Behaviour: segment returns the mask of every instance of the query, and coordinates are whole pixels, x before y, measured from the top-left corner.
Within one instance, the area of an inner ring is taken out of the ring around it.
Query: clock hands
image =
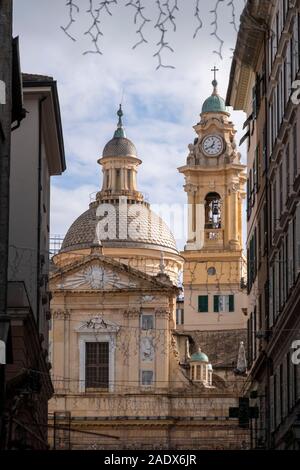
[[[207,152],[208,155],[215,155],[220,151],[222,146],[219,138],[217,137],[210,136],[206,138],[204,143],[203,146],[204,151]]]

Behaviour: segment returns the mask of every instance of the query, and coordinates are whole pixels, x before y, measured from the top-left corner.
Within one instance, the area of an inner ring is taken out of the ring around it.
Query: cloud
[[[134,142],[143,161],[138,174],[139,188],[154,203],[179,201],[183,203],[187,200],[183,188],[183,177],[177,172],[177,167],[184,164],[187,153],[187,146],[195,137],[192,127],[198,120],[202,102],[211,93],[212,67],[216,64],[220,70],[218,76],[220,93],[225,96],[236,33],[231,23],[232,13],[226,2],[220,5],[218,12],[218,31],[224,41],[224,61],[220,60],[212,51],[218,48],[218,42],[212,34],[214,16],[211,12],[211,2],[202,3],[201,15],[204,25],[194,41],[192,37],[197,23],[191,2],[179,2],[180,10],[177,14],[176,33],[170,28],[165,38],[174,49],[174,54],[166,50],[163,56],[164,63],[174,65],[176,69],[161,69],[156,71],[157,60],[153,55],[157,49],[159,33],[153,22],[146,25],[145,36],[148,42],[133,50],[132,46],[137,40],[136,31],[139,27],[133,23],[134,9],[125,6],[125,2],[118,2],[118,7],[112,7],[113,16],[104,15],[101,24],[104,34],[100,42],[103,55],[82,55],[83,51],[92,47],[88,37],[82,33],[89,27],[90,16],[86,13],[88,0],[76,0],[81,10],[71,29],[77,39],[75,43],[65,36],[60,27],[68,22],[67,8],[63,0],[14,0],[14,33],[20,36],[22,71],[52,75],[57,80],[62,115],[67,162],[67,170],[64,175],[53,179],[51,215],[51,232],[64,234],[73,220],[88,208],[89,194],[99,189],[101,182],[101,167],[96,163],[106,142],[112,137],[116,124],[116,110],[123,94],[124,120],[128,137]],[[158,13],[155,0],[145,2],[145,14],[154,21]],[[232,117],[238,128],[238,141],[242,134],[243,114],[234,112]],[[241,0],[236,2],[237,15],[245,3]]]

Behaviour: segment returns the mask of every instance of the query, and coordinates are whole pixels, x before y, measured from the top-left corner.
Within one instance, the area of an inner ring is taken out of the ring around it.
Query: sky
[[[233,22],[232,9],[234,5],[236,27],[245,0],[199,0],[199,16],[204,24],[193,40],[193,35],[199,23],[195,14],[196,0],[178,0],[179,11],[175,11],[176,32],[168,22],[165,39],[175,52],[165,49],[162,53],[162,63],[176,68],[156,68],[158,64],[157,52],[160,35],[155,25],[158,14],[157,0],[141,0],[144,16],[149,19],[142,30],[147,43],[143,43],[133,50],[132,46],[141,38],[136,32],[139,27],[140,18],[134,25],[135,7],[126,5],[130,0],[119,0],[110,4],[111,16],[102,10],[99,25],[103,34],[98,43],[103,54],[83,53],[93,49],[90,36],[84,32],[91,26],[91,16],[87,11],[91,0],[75,0],[80,12],[73,11],[75,21],[67,31],[76,41],[69,38],[62,30],[69,22],[67,0],[14,0],[14,34],[20,37],[21,68],[23,72],[50,75],[57,81],[61,111],[67,164],[67,169],[63,175],[52,178],[51,191],[51,234],[65,235],[72,222],[87,209],[91,198],[101,187],[102,180],[101,169],[97,162],[107,141],[111,139],[117,123],[116,113],[121,100],[123,105],[126,134],[136,145],[139,156],[143,162],[138,172],[138,186],[151,204],[186,204],[186,194],[183,189],[184,178],[176,169],[184,164],[188,153],[188,144],[193,142],[196,135],[192,127],[198,122],[203,101],[211,94],[213,74],[210,70],[216,65],[218,69],[219,93],[225,98],[227,89],[232,55],[237,35]],[[236,126],[238,143],[243,134],[242,127],[245,117],[242,112],[232,112],[232,119]],[[217,4],[217,33],[224,42],[221,59],[214,51],[218,50],[219,42],[212,33],[216,26],[214,8]],[[176,241],[180,249],[185,241],[182,236]],[[242,160],[245,164],[246,151],[241,147]],[[96,8],[101,2],[94,0],[93,4]],[[175,0],[168,0],[171,7]]]

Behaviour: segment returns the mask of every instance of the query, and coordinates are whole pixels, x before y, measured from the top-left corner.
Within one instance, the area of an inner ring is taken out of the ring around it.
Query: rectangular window
[[[262,265],[261,264],[262,252],[262,233],[261,218],[261,214],[260,216],[257,229],[257,256],[258,266]]]
[[[214,312],[218,313],[219,312],[233,312],[234,310],[234,295],[214,295]]]
[[[198,312],[205,313],[209,312],[208,311],[208,295],[201,295],[199,296],[198,297]]]
[[[141,317],[141,326],[142,330],[147,330],[154,329],[154,319],[153,315],[149,314],[142,314]]]
[[[154,374],[153,371],[149,370],[142,370],[141,373],[141,384],[144,386],[151,386],[153,383]]]
[[[259,190],[260,182],[260,147],[259,145],[256,147],[255,158],[256,176],[255,179],[256,188],[256,192],[260,191]]]
[[[254,206],[255,199],[255,195],[257,192],[258,185],[257,178],[257,161],[256,156],[254,159],[252,171],[253,173],[253,204]],[[257,148],[256,151],[257,153]]]
[[[248,177],[247,182],[247,219],[249,219],[251,212],[251,206],[250,202],[251,198],[250,189],[250,180]]]
[[[263,151],[262,149],[263,154],[262,157],[263,173],[267,170],[268,164],[268,160],[267,143],[267,132],[266,125],[263,130]]]
[[[249,275],[249,285],[248,287],[250,293],[251,289],[251,288],[255,280],[257,272],[257,232],[256,227],[250,240],[249,247],[248,269]]]
[[[86,345],[85,368],[85,384],[86,388],[103,388],[107,389],[109,385],[109,342],[86,342],[85,345]]]
[[[131,171],[133,170],[128,169],[127,172],[127,188],[130,189],[131,189]]]
[[[184,324],[184,309],[182,308],[177,308],[176,311],[176,323],[177,325],[181,325]]]
[[[256,339],[257,327],[257,307],[255,306],[253,314],[253,360],[255,360],[257,355],[257,343]]]
[[[115,171],[116,177],[116,188],[117,190],[121,190],[121,171],[120,169],[116,169]]]

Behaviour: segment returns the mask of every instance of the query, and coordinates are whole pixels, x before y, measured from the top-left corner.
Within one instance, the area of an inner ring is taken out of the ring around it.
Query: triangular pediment
[[[168,285],[155,278],[141,272],[115,260],[99,255],[91,255],[79,261],[71,263],[61,268],[51,276],[51,290],[77,290],[81,291],[92,290],[102,290],[106,291],[117,290],[131,290],[153,288],[159,289],[168,287],[172,289],[173,285]]]

